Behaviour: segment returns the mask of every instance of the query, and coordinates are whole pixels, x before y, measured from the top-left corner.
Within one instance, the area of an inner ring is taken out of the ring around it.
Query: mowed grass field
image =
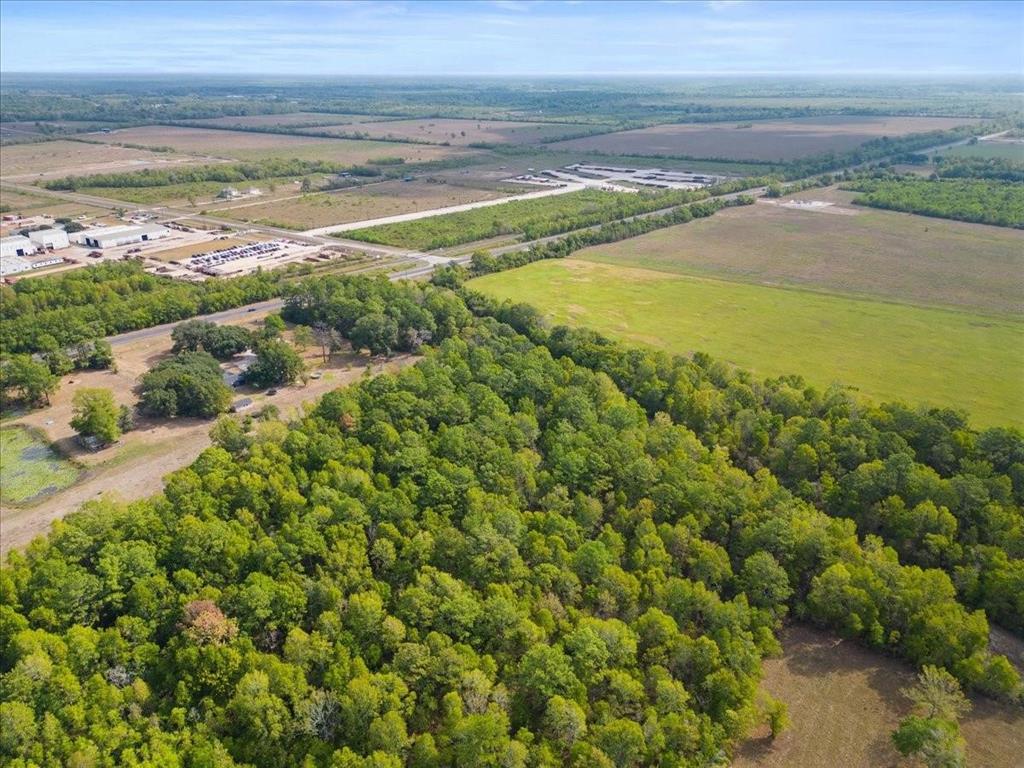
[[[669,124],[554,143],[550,148],[605,152],[613,154],[659,155],[770,161],[786,161],[831,152],[848,151],[872,139],[884,136],[894,137],[909,134],[949,128],[978,121],[967,118],[902,117],[875,116],[825,116],[783,120],[772,120],[737,123]]]
[[[20,504],[30,501],[44,492],[53,492],[69,486],[79,478],[80,471],[75,465],[64,459],[47,444],[38,438],[30,430],[20,427],[7,427],[0,430],[0,499],[6,504]]]
[[[790,198],[720,211],[714,216],[630,239],[578,251],[574,258],[676,273],[774,285],[781,284],[876,297],[907,303],[964,307],[988,313],[1024,313],[1024,231],[848,206],[855,193],[828,189],[803,191],[794,196],[800,199],[833,202],[831,208],[800,210],[777,204]]]
[[[593,126],[578,124],[496,121],[438,118],[440,119],[389,120],[378,122],[366,122],[355,125],[329,127],[322,130],[341,134],[364,133],[370,138],[386,137],[395,140],[423,141],[437,144],[448,143],[457,147],[475,143],[502,144],[535,144],[548,140],[596,130]]]
[[[735,768],[894,768],[906,764],[892,745],[890,734],[910,711],[911,703],[900,692],[915,682],[914,671],[907,664],[817,630],[799,624],[782,631],[783,657],[765,660],[763,688],[787,704],[793,725],[772,743],[764,729],[737,750],[733,764]],[[961,729],[967,743],[968,765],[980,768],[1019,768],[1024,750],[1024,711],[975,696],[972,711],[961,720]]]
[[[450,156],[458,150],[447,147],[326,138],[201,128],[190,128],[174,126],[146,126],[115,131],[99,138],[106,142],[135,144],[144,146],[169,147],[180,153],[238,160],[256,160],[270,158],[320,160],[349,165],[360,164],[383,158],[401,158],[408,162],[422,162]]]
[[[238,204],[215,211],[220,215],[242,221],[302,230],[371,219],[503,197],[500,191],[424,182],[409,182],[391,181],[340,192],[307,194],[254,205]]]
[[[976,426],[1024,424],[1024,319],[839,296],[798,289],[761,286],[569,259],[545,261],[472,280],[470,286],[494,297],[533,304],[554,322],[587,326],[614,338],[684,354],[700,350],[764,376],[798,373],[821,389],[836,381],[850,385],[875,401],[896,400],[965,409]]]

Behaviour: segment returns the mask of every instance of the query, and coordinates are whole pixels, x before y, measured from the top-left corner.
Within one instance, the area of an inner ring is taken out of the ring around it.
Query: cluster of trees
[[[65,348],[84,342],[96,344],[95,340],[110,335],[180,320],[272,298],[279,295],[283,272],[259,273],[239,278],[191,283],[149,274],[137,262],[110,262],[64,273],[20,281],[12,286],[0,286],[0,347],[5,353],[42,352],[53,346]]]
[[[352,280],[330,276],[317,280],[306,280],[290,286],[286,292],[282,318],[312,329],[313,333],[326,347],[337,345],[332,339],[348,339],[355,350],[366,350],[375,355],[388,355],[394,352],[416,352],[425,343],[448,337],[469,321],[469,313],[462,301],[450,293],[436,291],[420,298],[403,285],[393,283],[383,276],[370,280]]]
[[[929,768],[962,768],[966,766],[965,743],[960,733],[959,718],[971,709],[970,703],[963,694],[957,680],[944,669],[926,665],[919,676],[917,683],[902,693],[914,703],[914,712],[902,720],[898,728],[892,735],[895,746],[904,755],[918,757]]]
[[[498,206],[475,209],[411,222],[383,225],[346,233],[346,237],[364,241],[425,250],[447,247],[503,235],[518,235],[530,240],[592,226],[707,198],[710,194],[705,190],[679,190],[667,192],[630,194],[605,192],[600,190],[583,190],[562,195],[509,202]]]
[[[843,187],[865,193],[854,199],[855,203],[879,208],[908,212],[928,216],[1017,228],[1024,228],[1024,184],[984,180],[964,179],[928,180],[904,177],[897,179],[861,181]]]
[[[227,360],[253,346],[254,342],[254,335],[243,326],[221,325],[206,320],[191,320],[179,324],[172,331],[171,335],[173,343],[172,351],[176,353],[185,352],[205,351],[218,360]]]
[[[52,335],[44,334],[40,338],[34,354],[23,353],[7,354],[6,350],[0,354],[0,404],[19,402],[31,406],[49,402],[49,395],[56,391],[62,376],[75,370],[101,370],[114,367],[115,363],[111,345],[103,338],[83,339],[65,349]]]
[[[221,368],[216,359],[207,352],[199,351],[185,351],[160,362],[140,378],[140,408],[150,415],[168,418],[179,416],[209,418],[228,410],[233,392],[224,382]]]
[[[534,309],[526,305],[501,305],[478,295],[470,295],[475,310],[501,318],[554,352],[609,374],[617,384],[640,401],[652,416],[663,411],[695,431],[706,445],[728,447],[736,464],[755,476],[766,469],[789,490],[831,516],[854,521],[862,534],[881,537],[905,562],[946,571],[943,588],[953,588],[968,605],[984,608],[988,616],[1014,631],[1024,634],[1024,437],[1018,430],[994,427],[977,433],[969,428],[965,414],[947,409],[913,409],[903,404],[865,405],[846,389],[815,390],[796,375],[758,382],[748,373],[699,354],[692,359],[630,349],[585,330],[546,329]],[[876,626],[873,642],[898,647],[909,638],[880,636]],[[978,672],[964,669],[957,674],[974,683]],[[851,610],[851,621],[862,624],[864,616]],[[851,633],[862,636],[869,630],[862,628]]]
[[[989,158],[949,157],[940,155],[935,158],[936,173],[939,178],[957,178],[986,179],[998,181],[1019,183],[1024,182],[1024,162],[1015,161],[1003,158]]]
[[[103,388],[82,388],[75,392],[73,399],[73,415],[70,425],[79,435],[96,439],[103,445],[108,445],[116,442],[124,432],[128,431],[134,427],[134,417],[130,408],[125,405],[118,406],[111,391]]]
[[[5,727],[0,747],[8,764],[262,765],[378,768],[472,766],[703,766],[726,762],[732,744],[760,719],[781,726],[785,710],[756,696],[762,656],[780,650],[774,632],[786,614],[799,615],[949,672],[970,686],[1004,697],[1020,696],[1020,681],[1006,660],[988,653],[985,614],[963,609],[945,572],[902,564],[896,551],[789,490],[769,469],[734,466],[716,395],[747,404],[739,435],[759,446],[760,394],[798,411],[806,393],[789,383],[764,389],[707,360],[681,361],[616,346],[583,332],[543,328],[525,307],[477,304],[477,317],[458,295],[438,287],[355,278],[305,282],[290,298],[286,312],[352,332],[354,318],[373,308],[410,332],[431,329],[434,347],[418,365],[325,395],[317,407],[287,426],[267,421],[250,432],[218,422],[217,445],[169,478],[162,496],[124,506],[105,501],[67,519],[0,571],[0,716]],[[502,315],[528,331],[527,337],[490,315]]]

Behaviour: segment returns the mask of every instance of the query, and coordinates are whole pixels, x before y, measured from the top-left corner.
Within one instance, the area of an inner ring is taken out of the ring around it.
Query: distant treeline
[[[1024,228],[1024,186],[1018,184],[966,179],[928,180],[916,178],[857,181],[843,188],[865,193],[854,200],[857,204],[936,217],[1015,228]]]

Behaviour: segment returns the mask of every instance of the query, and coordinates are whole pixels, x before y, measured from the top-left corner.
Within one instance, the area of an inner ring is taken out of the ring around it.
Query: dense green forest
[[[935,158],[936,168],[936,174],[941,178],[964,178],[987,179],[1010,182],[1024,182],[1024,161],[1020,162],[996,158],[963,158],[953,157],[947,158],[941,155]]]
[[[844,185],[843,188],[866,193],[854,199],[857,204],[936,217],[1018,228],[1024,227],[1024,185],[970,179],[928,180],[913,178],[867,180]]]
[[[679,359],[617,345],[585,331],[546,327],[528,306],[501,305],[439,287],[365,278],[326,278],[289,285],[284,315],[289,320],[350,335],[364,316],[392,325],[399,344],[432,343],[416,366],[331,393],[292,423],[217,424],[215,443],[191,467],[172,473],[161,496],[133,504],[98,502],[63,521],[0,572],[0,690],[4,764],[179,766],[279,765],[384,768],[443,766],[703,766],[725,763],[734,742],[759,720],[781,723],[779,704],[757,694],[761,657],[780,650],[774,633],[786,615],[806,619],[920,663],[944,667],[971,689],[1019,700],[1020,679],[1005,659],[988,653],[986,612],[967,610],[956,598],[983,605],[1009,626],[1020,616],[1021,499],[1024,494],[1024,437],[1011,430],[971,431],[959,414],[860,405],[841,388],[818,393],[794,377],[763,382],[703,357]]]
[[[146,273],[140,264],[133,262],[113,262],[0,287],[0,351],[6,354],[40,351],[52,343],[65,347],[83,340],[139,329],[266,300],[279,295],[284,272],[260,273],[230,280],[189,283]]]

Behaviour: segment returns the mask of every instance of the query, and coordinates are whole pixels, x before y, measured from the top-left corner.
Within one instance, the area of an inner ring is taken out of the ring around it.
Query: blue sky
[[[215,2],[40,2],[5,0],[0,5],[0,69],[9,72],[95,72],[349,75],[740,74],[847,74],[880,73],[949,75],[1024,72],[1024,2],[748,2],[728,0],[709,2],[628,2],[481,0],[477,2]]]

